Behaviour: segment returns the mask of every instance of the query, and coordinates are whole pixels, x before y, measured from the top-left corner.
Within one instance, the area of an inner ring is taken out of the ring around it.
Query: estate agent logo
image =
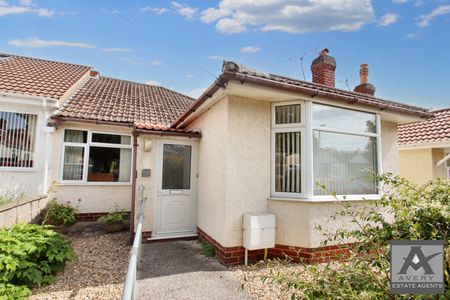
[[[443,256],[444,246],[444,241],[390,241],[391,253],[391,294],[443,294],[445,290],[444,283],[444,260]]]

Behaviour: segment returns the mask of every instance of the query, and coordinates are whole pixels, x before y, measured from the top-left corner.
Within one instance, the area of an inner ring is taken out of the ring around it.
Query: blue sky
[[[164,1],[54,0],[0,0],[0,52],[4,52],[92,66],[103,75],[147,83],[159,84],[195,96],[211,84],[215,78],[209,73],[220,75],[222,59],[230,59],[262,71],[303,79],[301,64],[302,56],[306,80],[311,80],[309,65],[320,50],[327,47],[338,63],[336,74],[337,87],[347,89],[347,84],[353,89],[359,82],[359,64],[368,62],[370,71],[369,81],[377,86],[376,95],[383,98],[431,108],[450,107],[450,0],[280,0]]]

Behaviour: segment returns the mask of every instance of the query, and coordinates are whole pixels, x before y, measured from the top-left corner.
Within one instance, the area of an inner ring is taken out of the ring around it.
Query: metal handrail
[[[127,274],[123,289],[122,296],[122,300],[130,300],[134,299],[136,283],[138,258],[140,254],[140,250],[142,238],[142,231],[144,216],[144,209],[147,198],[144,197],[144,186],[139,186],[140,198],[141,198],[135,235],[132,248],[130,252],[130,257],[128,267]]]

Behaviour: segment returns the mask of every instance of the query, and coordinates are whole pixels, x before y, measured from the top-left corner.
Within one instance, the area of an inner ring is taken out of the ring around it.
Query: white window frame
[[[336,197],[329,195],[314,195],[314,185],[313,144],[313,134],[314,130],[336,133],[372,137],[376,138],[376,145],[377,173],[382,174],[381,137],[381,119],[379,114],[371,111],[365,111],[338,105],[331,105],[327,103],[316,102],[305,100],[300,100],[296,101],[291,101],[272,103],[271,140],[271,195],[269,199],[274,200],[285,200],[313,202],[326,202],[340,200],[353,200],[357,201],[364,200],[377,200],[381,198],[381,183],[377,186],[377,194],[344,195],[336,195]],[[293,193],[275,192],[275,134],[282,132],[300,132],[301,136],[301,193]],[[376,133],[366,133],[339,129],[328,127],[322,127],[312,126],[313,119],[312,114],[312,107],[314,103],[361,112],[374,114],[376,118]],[[301,104],[301,123],[291,124],[275,124],[275,107],[280,106],[290,105],[293,104]]]
[[[37,160],[37,155],[38,151],[37,147],[38,143],[37,141],[39,137],[38,136],[38,135],[40,131],[40,120],[41,122],[40,114],[35,112],[18,110],[16,109],[4,109],[0,108],[0,111],[8,113],[23,114],[30,115],[34,115],[35,117],[36,122],[36,126],[34,130],[34,137],[33,144],[32,146],[34,150],[33,155],[33,166],[31,167],[9,167],[0,166],[0,171],[10,172],[8,171],[15,172],[15,171],[22,172],[36,172],[37,170],[36,164]]]
[[[298,198],[298,199],[306,197],[305,188],[306,190],[305,177],[306,173],[305,168],[305,157],[304,153],[305,145],[305,105],[304,101],[285,101],[287,102],[273,103],[272,106],[272,118],[271,125],[272,123],[271,142],[271,193],[272,197],[294,198]],[[300,193],[280,192],[275,192],[275,137],[277,133],[289,133],[291,132],[300,132],[300,151],[301,155],[300,160],[301,167],[300,174],[301,178],[300,187],[301,191]],[[300,123],[280,124],[275,124],[275,115],[276,107],[281,106],[296,105],[300,103],[300,115],[301,121]]]
[[[132,162],[130,169],[130,180],[125,182],[91,182],[87,181],[88,175],[89,161],[90,147],[114,148],[121,149],[131,149],[131,160],[132,160],[134,153],[132,145],[133,138],[131,134],[119,133],[115,132],[93,131],[84,129],[74,128],[64,128],[62,139],[61,164],[60,162],[60,183],[70,185],[77,185],[81,184],[86,185],[130,185],[131,183],[133,171],[132,168]],[[65,152],[65,146],[84,147],[84,152],[83,169],[82,180],[65,180],[63,179]],[[103,134],[125,136],[130,136],[130,145],[118,144],[104,143],[92,142],[92,134]],[[66,130],[71,130],[87,132],[87,143],[67,142],[64,141]]]

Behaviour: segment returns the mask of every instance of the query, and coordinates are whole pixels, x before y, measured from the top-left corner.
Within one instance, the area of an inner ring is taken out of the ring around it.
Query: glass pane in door
[[[165,144],[163,151],[163,162],[162,185],[162,189],[190,189],[191,158],[191,146],[181,145]]]

